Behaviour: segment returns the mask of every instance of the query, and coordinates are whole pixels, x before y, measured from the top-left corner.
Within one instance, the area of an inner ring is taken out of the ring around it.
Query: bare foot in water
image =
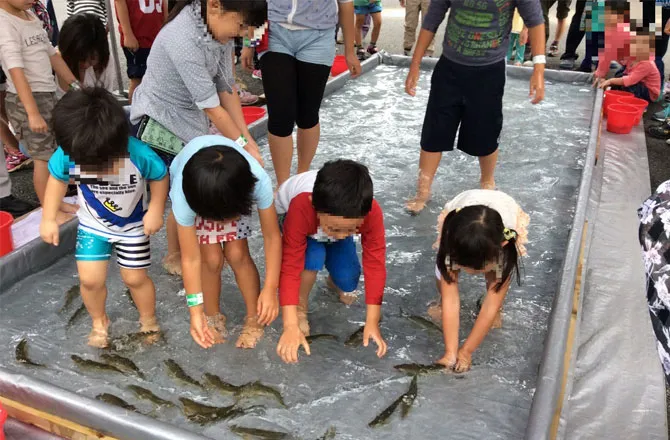
[[[214,343],[219,344],[224,343],[228,334],[226,327],[226,317],[222,313],[212,316],[206,316],[207,324],[214,337]]]
[[[348,306],[354,303],[357,299],[357,295],[353,292],[344,292],[335,285],[330,275],[327,280],[327,286],[332,290],[338,293],[339,298],[340,302]]]
[[[171,254],[167,254],[164,258],[162,263],[165,270],[170,274],[175,275],[182,276],[181,259],[180,252],[176,252]]]
[[[306,308],[302,306],[298,306],[297,311],[298,321],[298,325],[301,332],[306,336],[310,336],[310,328],[307,316]]]
[[[421,212],[425,208],[426,204],[430,198],[430,194],[428,193],[426,194],[418,194],[414,197],[406,202],[405,208],[412,214],[415,215]]]
[[[88,340],[88,345],[93,347],[100,348],[106,348],[108,345],[108,330],[110,323],[110,321],[106,315],[102,319],[98,320],[93,320],[92,329],[89,335]]]
[[[482,189],[491,190],[495,190],[496,188],[496,186],[495,181],[480,181],[480,188]]]
[[[262,325],[257,322],[257,316],[247,316],[245,322],[244,326],[240,335],[236,343],[236,348],[245,348],[250,349],[255,347],[257,343],[262,337],[264,333],[264,329]]]

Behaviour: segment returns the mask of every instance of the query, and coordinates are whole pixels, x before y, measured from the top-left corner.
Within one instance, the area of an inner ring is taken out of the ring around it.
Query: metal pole
[[[118,89],[119,94],[125,96],[125,90],[123,84],[123,79],[121,73],[121,68],[120,64],[116,34],[116,28],[114,24],[114,17],[111,0],[106,0],[106,6],[107,24],[109,28],[109,33],[111,41],[112,51],[111,51],[115,66]]]

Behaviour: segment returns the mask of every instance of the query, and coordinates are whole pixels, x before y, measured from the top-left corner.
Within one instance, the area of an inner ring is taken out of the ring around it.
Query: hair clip
[[[517,233],[515,230],[508,228],[504,228],[503,235],[505,240],[509,241],[510,240],[517,237]]]
[[[445,264],[446,268],[450,270],[451,268],[451,263],[450,256],[447,254],[445,258]]]
[[[462,208],[458,207],[460,208],[456,208],[455,211],[457,213],[459,213],[460,212]]]

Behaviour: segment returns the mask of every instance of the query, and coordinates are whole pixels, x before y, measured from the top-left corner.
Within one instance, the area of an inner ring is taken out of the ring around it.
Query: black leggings
[[[319,111],[325,88],[330,72],[330,66],[303,62],[289,55],[276,52],[267,52],[261,58],[261,65],[263,86],[267,101],[268,113],[268,131],[275,136],[284,137],[291,135],[295,124],[302,129],[311,129],[319,123]]]

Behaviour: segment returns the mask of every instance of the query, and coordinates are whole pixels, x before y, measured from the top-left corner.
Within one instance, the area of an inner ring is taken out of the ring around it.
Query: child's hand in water
[[[456,363],[457,357],[457,355],[452,353],[445,353],[445,355],[435,363],[443,365],[446,367],[452,370]]]
[[[209,328],[207,322],[202,306],[201,306],[191,308],[191,319],[190,332],[195,342],[203,348],[207,349],[214,345],[214,337]]]
[[[454,366],[454,371],[457,373],[461,373],[469,371],[471,367],[472,361],[472,354],[469,352],[461,348],[458,352],[456,362]]]
[[[59,228],[57,222],[54,220],[43,220],[40,224],[40,235],[45,243],[55,245],[53,246],[58,246],[59,242]]]
[[[298,363],[298,350],[301,345],[304,348],[307,355],[311,355],[311,352],[305,336],[297,325],[292,325],[285,327],[282,335],[279,341],[276,352],[285,363]]]
[[[383,357],[387,351],[387,344],[382,337],[378,324],[366,323],[364,328],[363,341],[363,346],[367,347],[371,338],[375,342],[378,348],[376,353],[379,358]]]
[[[279,309],[278,296],[276,290],[268,289],[263,289],[259,297],[257,307],[258,323],[262,325],[269,325],[278,317]]]
[[[163,225],[163,212],[155,212],[158,210],[153,210],[150,207],[143,218],[144,230],[145,236],[150,236],[159,231]]]

